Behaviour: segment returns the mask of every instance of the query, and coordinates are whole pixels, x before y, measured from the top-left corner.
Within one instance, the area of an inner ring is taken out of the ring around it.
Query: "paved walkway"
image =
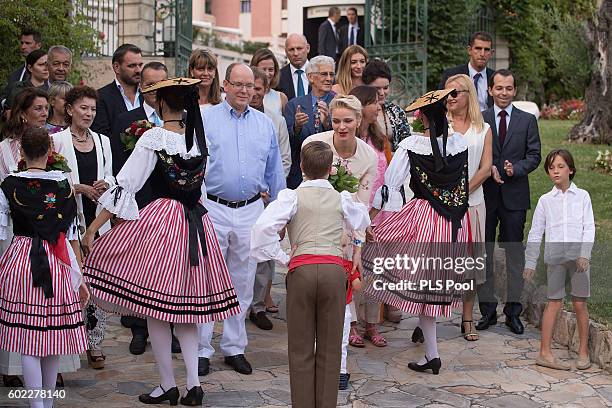
[[[423,352],[423,346],[410,343],[410,335],[416,323],[416,318],[406,318],[398,324],[385,323],[381,328],[390,344],[384,348],[377,348],[368,343],[365,349],[350,348],[348,366],[351,373],[350,389],[339,392],[338,407],[493,407],[497,408],[568,407],[585,407],[594,408],[612,406],[612,377],[594,367],[585,371],[562,372],[534,366],[534,361],[537,354],[539,331],[528,325],[523,336],[515,336],[502,324],[481,333],[480,342],[466,342],[459,332],[460,315],[438,323],[439,349],[443,365],[440,375],[412,372],[407,367],[408,362],[419,359]],[[205,395],[204,405],[211,407],[285,407],[290,405],[286,328],[281,312],[273,321],[274,330],[266,332],[247,322],[250,342],[246,356],[255,369],[250,377],[238,374],[225,365],[219,353],[211,360],[212,373],[202,378]],[[67,399],[57,401],[56,406],[97,408],[138,407],[137,395],[151,390],[159,382],[149,345],[145,354],[136,357],[127,352],[131,332],[119,325],[117,317],[113,317],[103,346],[107,356],[107,367],[103,370],[82,369],[77,372],[65,375]],[[279,270],[273,289],[273,297],[282,304],[284,297],[284,274]],[[0,406],[26,406],[23,401],[8,400],[6,388],[0,388]],[[178,355],[175,367],[178,382],[184,388],[185,371]],[[563,359],[570,359],[567,350],[558,349],[555,353]],[[216,325],[216,332],[220,333],[221,325]],[[218,346],[219,337],[216,333],[215,341]]]

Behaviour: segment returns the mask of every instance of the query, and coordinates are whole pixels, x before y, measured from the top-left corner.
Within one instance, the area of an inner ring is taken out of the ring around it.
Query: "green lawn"
[[[605,175],[592,170],[599,150],[611,149],[609,146],[604,146],[569,143],[566,138],[575,121],[540,120],[539,125],[542,144],[542,161],[538,169],[529,175],[532,209],[528,211],[525,237],[529,231],[532,214],[539,197],[552,188],[552,184],[543,169],[544,160],[549,151],[555,148],[564,148],[572,152],[577,168],[577,174],[574,181],[577,186],[587,190],[590,194],[593,206],[596,226],[596,245],[593,251],[591,274],[591,288],[590,311],[593,317],[602,322],[612,326],[612,266],[612,220],[612,175]]]

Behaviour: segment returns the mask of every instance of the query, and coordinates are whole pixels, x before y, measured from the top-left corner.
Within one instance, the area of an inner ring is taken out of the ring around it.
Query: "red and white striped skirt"
[[[433,316],[450,316],[453,308],[461,305],[462,291],[446,287],[446,282],[463,283],[463,273],[457,273],[455,268],[436,267],[438,258],[448,263],[458,258],[469,256],[469,218],[467,212],[461,222],[461,227],[458,231],[456,243],[452,243],[452,223],[437,213],[425,199],[412,199],[401,210],[382,221],[374,230],[378,242],[374,244],[367,244],[363,251],[364,276],[366,283],[365,295],[373,300],[388,304],[411,314]],[[379,268],[378,273],[373,272],[376,259],[396,258],[398,254],[401,258],[401,264],[386,267],[378,260]],[[388,286],[382,289],[381,282],[393,283],[406,282],[406,287],[396,290],[388,290]],[[422,263],[418,264],[403,262],[407,258],[414,259]],[[443,266],[451,264],[442,262]],[[442,288],[437,287],[442,284]]]
[[[189,260],[188,225],[183,205],[177,201],[165,198],[156,200],[140,211],[140,220],[125,221],[114,227],[95,241],[92,251],[85,260],[84,275],[91,288],[92,298],[97,305],[108,312],[145,318],[149,317],[173,323],[202,323],[224,319],[239,312],[239,304],[224,260],[220,250],[216,234],[207,214],[202,217],[208,256],[204,257],[198,246],[199,266],[191,266]]]
[[[42,287],[33,288],[29,255],[32,239],[24,236],[15,236],[9,247],[0,260],[0,349],[22,354],[41,357],[53,355],[79,354],[87,349],[87,337],[78,295],[72,287],[70,266],[57,258],[49,249],[47,242],[42,241],[49,260],[54,297],[45,299]]]

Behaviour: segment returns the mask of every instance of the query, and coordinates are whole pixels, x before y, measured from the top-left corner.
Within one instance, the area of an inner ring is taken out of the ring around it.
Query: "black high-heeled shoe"
[[[180,402],[182,405],[191,406],[201,406],[202,404],[204,394],[203,390],[201,386],[194,386],[188,391],[185,397],[181,397]]]
[[[414,343],[424,343],[424,335],[421,328],[417,326],[414,330],[412,335],[411,340]]]
[[[424,364],[420,365],[417,363],[412,362],[408,364],[408,368],[415,371],[422,372],[428,369],[431,369],[434,375],[438,375],[441,367],[441,362],[440,358],[435,358],[429,361],[425,355],[427,362]]]
[[[172,407],[178,405],[178,401],[180,396],[177,386],[173,387],[168,390],[164,390],[160,384],[160,387],[164,393],[157,397],[153,397],[149,394],[141,394],[139,397],[139,401],[145,404],[158,404],[167,400]]]

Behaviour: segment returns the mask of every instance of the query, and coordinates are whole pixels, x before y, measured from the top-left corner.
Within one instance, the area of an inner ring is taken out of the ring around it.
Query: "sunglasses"
[[[457,98],[458,94],[464,92],[470,92],[467,90],[452,90],[449,94],[451,97],[456,98]]]

